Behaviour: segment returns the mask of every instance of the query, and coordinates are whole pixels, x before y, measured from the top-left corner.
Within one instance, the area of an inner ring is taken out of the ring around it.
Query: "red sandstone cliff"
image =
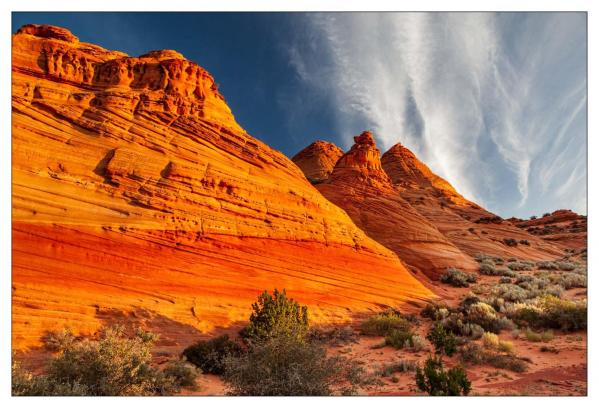
[[[13,249],[12,291],[13,345],[16,349],[38,344],[40,334],[67,325],[80,332],[92,331],[102,324],[101,316],[112,311],[148,310],[163,318],[161,333],[167,338],[172,327],[184,325],[205,331],[247,319],[253,299],[263,289],[286,288],[293,297],[309,306],[313,321],[342,321],[382,305],[400,307],[405,301],[431,298],[432,294],[410,275],[396,255],[360,230],[346,213],[322,197],[288,158],[247,134],[236,121],[210,74],[175,51],[154,51],[136,58],[79,41],[72,33],[58,27],[28,25],[13,36],[12,89],[12,157]],[[397,199],[391,200],[391,210],[397,209]],[[441,246],[456,251],[446,241]]]

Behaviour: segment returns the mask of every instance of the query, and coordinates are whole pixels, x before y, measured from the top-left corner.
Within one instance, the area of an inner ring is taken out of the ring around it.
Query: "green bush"
[[[184,360],[175,360],[168,363],[166,367],[163,371],[164,376],[168,378],[172,378],[176,385],[186,387],[190,386],[194,386],[197,378],[201,372],[201,370],[199,370],[193,365]]]
[[[252,396],[298,396],[331,395],[337,391],[346,394],[352,392],[360,381],[363,370],[354,363],[339,357],[327,357],[326,350],[321,344],[304,342],[294,337],[281,335],[253,345],[249,352],[236,357],[230,356],[226,358],[224,380],[229,388],[229,395]]]
[[[362,323],[360,327],[362,334],[372,336],[387,336],[391,331],[396,330],[404,332],[407,332],[411,330],[411,323],[400,315],[395,311],[387,311],[371,317]]]
[[[182,381],[186,381],[190,376],[174,376],[172,367],[165,372],[160,371],[150,366],[152,356],[150,350],[157,337],[139,329],[134,338],[126,338],[121,327],[103,329],[98,340],[77,340],[73,339],[63,342],[55,343],[57,354],[50,362],[46,375],[36,376],[19,370],[18,363],[14,367],[16,372],[13,378],[13,395],[71,395],[110,396],[171,394],[178,391]],[[59,334],[55,338],[66,338]]]
[[[470,283],[474,283],[478,280],[476,274],[470,273],[466,273],[458,269],[454,268],[448,268],[446,272],[440,277],[440,281],[455,287],[468,287]]]
[[[434,347],[437,354],[444,354],[448,356],[452,356],[457,350],[457,341],[454,334],[444,328],[442,324],[436,322],[432,327],[427,335],[426,339],[429,340]]]
[[[397,349],[410,348],[414,346],[413,339],[414,335],[412,331],[406,331],[393,329],[385,336],[385,344],[393,347]]]
[[[253,311],[249,319],[249,325],[241,331],[240,335],[248,343],[264,341],[274,337],[285,336],[292,337],[298,339],[303,339],[308,332],[309,327],[308,318],[308,311],[306,306],[301,306],[295,301],[287,297],[285,289],[280,293],[276,288],[271,296],[266,290],[259,296],[257,302],[252,305]]]
[[[241,346],[235,342],[230,340],[227,334],[205,341],[200,341],[195,344],[188,347],[183,351],[183,356],[190,362],[200,368],[203,372],[221,375],[224,371],[224,362],[226,357],[230,355],[239,356],[242,352]]]
[[[465,370],[460,366],[453,367],[449,371],[445,371],[441,359],[429,357],[426,361],[423,369],[417,366],[415,379],[418,387],[421,391],[426,392],[430,395],[435,396],[451,396],[468,395],[471,389],[471,383],[468,379]]]

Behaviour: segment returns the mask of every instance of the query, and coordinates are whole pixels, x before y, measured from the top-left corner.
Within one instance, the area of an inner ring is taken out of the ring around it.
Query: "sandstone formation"
[[[313,184],[319,183],[327,179],[332,172],[335,165],[344,152],[341,149],[332,143],[324,141],[318,140],[307,147],[295,155],[292,160],[303,172],[308,180]]]
[[[347,321],[355,314],[387,306],[400,307],[407,301],[427,299],[434,296],[408,272],[395,253],[373,240],[376,234],[365,234],[352,220],[362,226],[379,225],[390,242],[404,242],[403,231],[414,232],[402,207],[410,208],[396,193],[385,177],[375,189],[366,182],[351,187],[347,194],[330,194],[339,205],[366,192],[350,216],[321,196],[290,159],[247,134],[235,119],[209,72],[174,51],[153,51],[137,58],[82,42],[64,28],[30,25],[21,28],[13,37],[12,94],[12,158],[13,251],[12,289],[13,347],[19,349],[37,345],[43,332],[69,326],[80,332],[90,332],[102,325],[101,315],[146,310],[161,317],[163,334],[183,325],[207,332],[248,318],[251,303],[262,289],[286,288],[291,296],[309,306],[313,322]],[[427,250],[448,260],[433,267],[451,265],[462,255],[430,225],[417,218],[418,230],[433,235],[412,250],[405,244],[410,261]],[[347,174],[361,142],[337,168],[323,192],[335,187]],[[369,163],[356,164],[357,176],[367,170]],[[381,210],[378,216],[360,210],[374,206]],[[397,224],[383,221],[401,211]]]
[[[380,153],[370,132],[364,132],[354,138],[355,143],[351,149],[339,159],[329,178],[316,186],[321,193],[332,202],[345,210],[355,223],[370,236],[398,254],[400,258],[412,267],[435,279],[449,267],[472,269],[476,267],[475,263],[440,233],[438,229],[417,212],[407,201],[403,199],[382,167]]]
[[[383,167],[404,199],[408,201],[415,210],[439,229],[445,237],[464,252],[472,256],[480,253],[534,260],[552,259],[564,253],[559,248],[517,227],[461,196],[447,181],[436,175],[408,149],[400,144],[396,144],[384,154],[381,160]]]
[[[517,227],[525,230],[529,233],[537,236],[556,245],[557,246],[566,250],[582,250],[587,248],[587,217],[576,213],[570,210],[561,209],[557,210],[552,213],[543,215],[542,217],[525,220],[515,218],[507,219]]]

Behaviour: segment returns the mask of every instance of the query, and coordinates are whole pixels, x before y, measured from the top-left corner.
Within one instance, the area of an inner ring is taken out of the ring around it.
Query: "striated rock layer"
[[[436,175],[408,149],[400,144],[396,144],[384,154],[381,160],[383,167],[404,199],[419,213],[439,229],[447,239],[464,252],[473,256],[480,253],[535,260],[551,259],[564,253],[559,248],[515,226],[460,195],[447,181]]]
[[[431,298],[432,294],[409,273],[396,255],[360,230],[346,213],[322,197],[288,158],[247,134],[237,123],[210,74],[175,51],[154,51],[136,58],[81,42],[67,30],[56,27],[27,25],[13,35],[12,98],[12,158],[13,250],[12,292],[13,346],[18,349],[37,345],[43,332],[69,326],[80,332],[91,332],[103,323],[99,316],[108,311],[148,310],[177,325],[186,325],[207,332],[248,318],[251,303],[262,289],[287,288],[291,296],[308,305],[315,322],[344,321],[359,313],[386,305],[399,307],[407,301]]]
[[[343,156],[343,151],[338,147],[332,143],[320,140],[313,143],[295,155],[292,160],[303,172],[308,179],[312,184],[316,184],[325,180],[329,177],[340,157]]]
[[[424,273],[429,277],[435,279],[449,267],[472,269],[477,266],[472,259],[464,254],[442,234],[439,230],[416,211],[407,201],[403,199],[382,167],[380,153],[370,132],[364,132],[354,138],[355,142],[351,150],[340,158],[329,178],[324,182],[316,186],[325,197],[346,211],[356,224],[370,236],[398,254],[407,264]]]

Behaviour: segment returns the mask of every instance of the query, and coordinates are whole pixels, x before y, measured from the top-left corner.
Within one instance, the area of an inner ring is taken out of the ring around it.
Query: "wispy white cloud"
[[[306,14],[306,31],[290,49],[289,58],[299,77],[314,92],[327,96],[335,107],[338,137],[345,148],[351,144],[351,136],[366,127],[374,131],[383,150],[400,141],[411,149],[465,195],[504,215],[525,215],[563,206],[563,197],[585,196],[586,161],[579,156],[586,137],[586,20],[584,14],[564,13],[518,14],[500,13],[352,13],[348,14]],[[582,199],[567,202],[577,211],[586,212]]]

